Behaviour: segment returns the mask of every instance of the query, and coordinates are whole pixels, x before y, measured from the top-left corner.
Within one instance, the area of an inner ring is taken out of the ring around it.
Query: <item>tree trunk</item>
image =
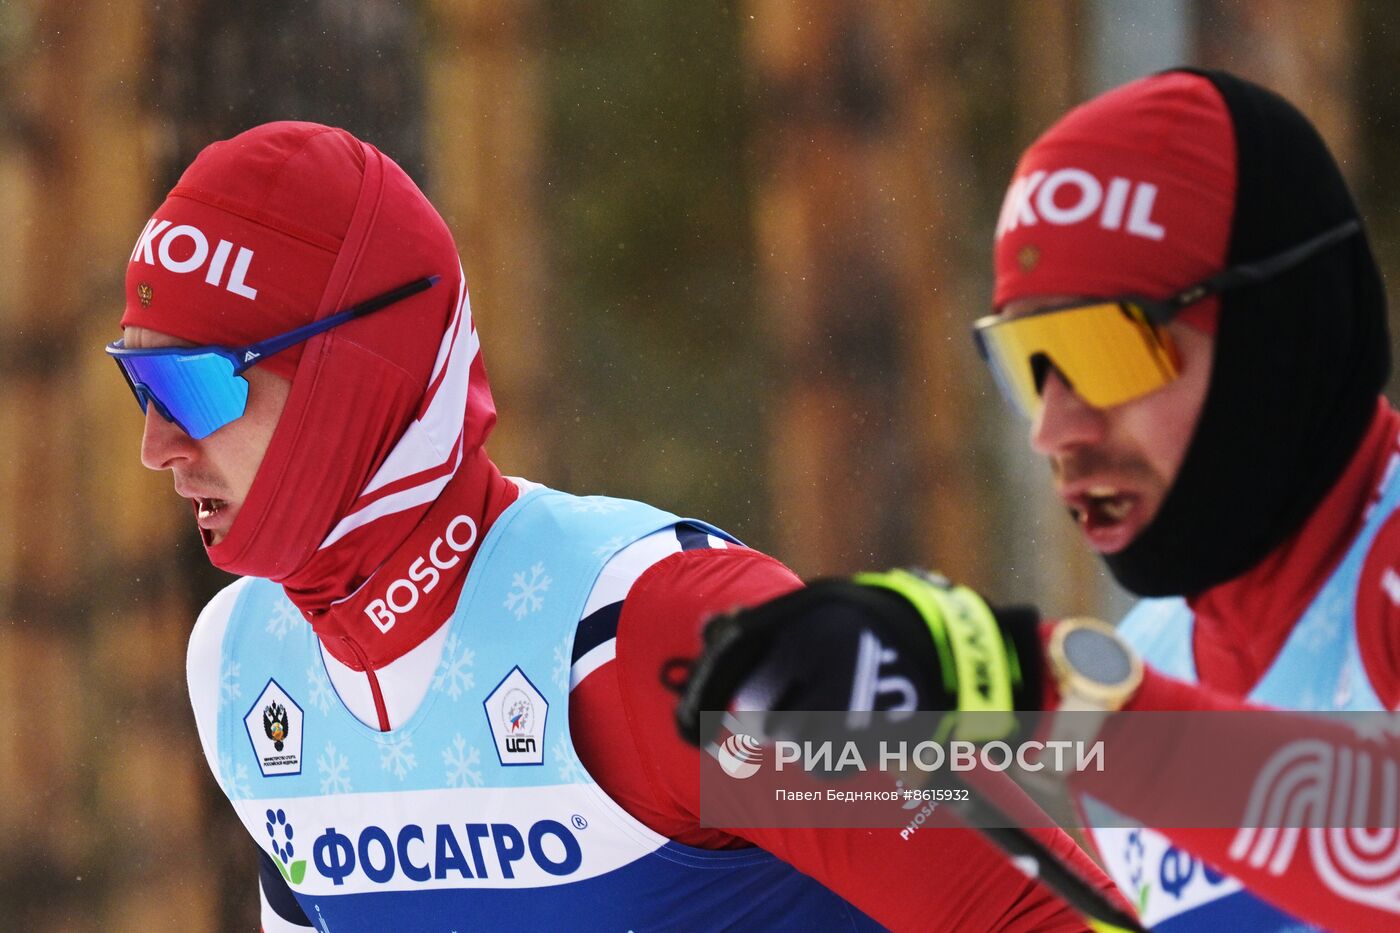
[[[549,267],[539,208],[542,107],[541,14],[535,4],[495,0],[460,3],[438,0],[431,8],[435,23],[428,57],[430,145],[435,182],[433,198],[454,233],[461,254],[495,398],[503,416],[489,443],[493,458],[509,473],[546,479],[554,475],[552,360],[555,354],[545,301]]]
[[[772,431],[769,477],[778,511],[778,553],[803,575],[820,575],[919,559],[933,560],[960,576],[976,577],[978,551],[964,544],[976,540],[980,517],[972,475],[967,349],[952,342],[965,339],[947,253],[958,182],[939,173],[956,170],[951,154],[960,130],[948,99],[941,23],[922,6],[837,0],[815,7],[780,0],[753,0],[747,44],[759,115],[756,209],[761,297],[780,351],[781,373]]]
[[[1201,0],[1198,16],[1199,60],[1207,67],[1222,67],[1274,90],[1296,105],[1316,126],[1347,174],[1357,154],[1357,122],[1353,102],[1356,98],[1360,57],[1357,52],[1358,12],[1353,0]]]

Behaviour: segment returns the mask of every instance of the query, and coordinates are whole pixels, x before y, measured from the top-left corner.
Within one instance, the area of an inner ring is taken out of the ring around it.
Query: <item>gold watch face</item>
[[[1060,623],[1053,632],[1049,647],[1050,664],[1059,682],[1062,694],[1073,694],[1110,709],[1120,708],[1137,688],[1142,678],[1142,662],[1112,627],[1096,619],[1076,618]]]

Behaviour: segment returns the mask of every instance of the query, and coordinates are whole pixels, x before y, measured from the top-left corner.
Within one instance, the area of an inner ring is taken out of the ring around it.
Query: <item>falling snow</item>
[[[527,614],[538,611],[543,607],[543,592],[547,590],[552,582],[552,578],[546,575],[543,563],[536,563],[530,568],[528,581],[525,572],[513,573],[512,588],[504,603],[505,608],[514,612],[516,619],[523,619]]]
[[[324,753],[316,759],[318,771],[323,777],[320,784],[321,794],[351,793],[352,789],[348,773],[350,764],[347,756],[338,753],[333,744],[328,741]]]

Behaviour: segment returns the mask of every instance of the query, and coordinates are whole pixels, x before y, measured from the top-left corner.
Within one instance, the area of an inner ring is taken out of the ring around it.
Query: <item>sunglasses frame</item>
[[[1362,231],[1360,220],[1353,217],[1294,246],[1259,261],[1236,265],[1182,289],[1164,299],[1153,299],[1135,295],[1128,295],[1095,299],[1086,298],[1038,309],[1012,318],[994,314],[979,318],[973,325],[973,336],[980,355],[989,366],[993,365],[982,332],[998,325],[1087,306],[1116,305],[1130,318],[1134,309],[1139,309],[1155,338],[1166,352],[1175,354],[1174,346],[1162,329],[1186,309],[1210,296],[1271,279],[1338,243]],[[1013,407],[1021,408],[1013,399]]]
[[[236,347],[213,345],[183,347],[126,348],[122,338],[112,342],[104,348],[113,358],[144,414],[148,403],[154,404],[161,415],[194,439],[201,439],[242,416],[242,412],[212,430],[196,437],[144,383],[138,383],[123,363],[125,358],[163,356],[217,356],[227,361],[232,369],[229,377],[247,383],[241,374],[268,357],[334,328],[387,307],[437,285],[442,277],[431,274],[397,287],[344,310],[278,335],[247,345]],[[246,391],[243,405],[246,412]]]

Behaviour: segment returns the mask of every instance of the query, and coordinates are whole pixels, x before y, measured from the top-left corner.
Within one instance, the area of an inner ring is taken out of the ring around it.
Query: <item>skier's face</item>
[[[1094,408],[1079,397],[1053,369],[1043,386],[1043,405],[1031,428],[1030,447],[1049,461],[1058,495],[1068,507],[1092,549],[1106,555],[1122,550],[1154,519],[1181,466],[1199,418],[1209,383],[1213,353],[1213,338],[1187,324],[1175,323],[1168,326],[1180,357],[1180,375],[1158,391],[1107,409]],[[1014,316],[1066,301],[1062,296],[1020,300],[1009,304],[1001,313]]]
[[[249,492],[287,398],[291,383],[286,379],[255,366],[243,373],[250,386],[245,414],[198,441],[160,415],[155,405],[147,405],[141,451],[142,463],[152,470],[171,470],[176,493],[191,501],[206,545],[216,544],[226,536]],[[191,344],[153,330],[135,326],[124,329],[124,345],[131,348],[187,346]]]

